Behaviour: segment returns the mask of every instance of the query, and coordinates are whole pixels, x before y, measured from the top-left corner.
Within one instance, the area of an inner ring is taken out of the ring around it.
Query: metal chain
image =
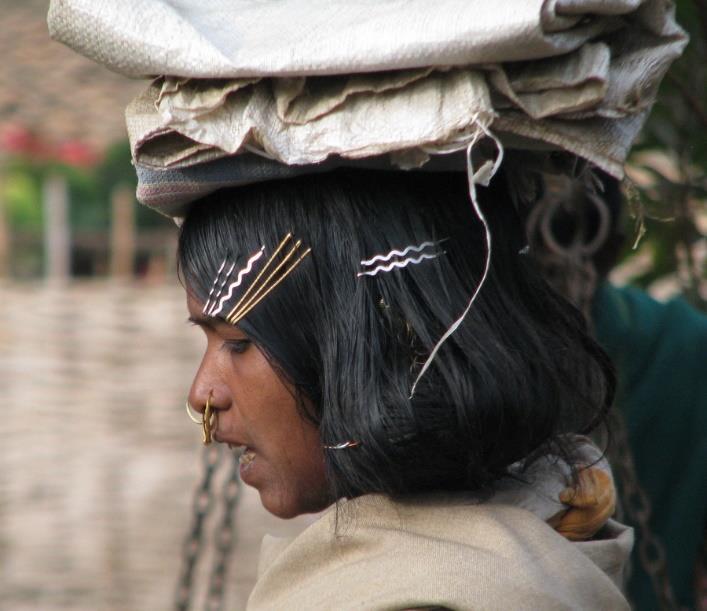
[[[236,507],[241,495],[241,488],[239,474],[239,463],[235,460],[231,460],[229,477],[225,481],[222,494],[224,501],[224,509],[221,524],[214,536],[216,551],[216,556],[211,574],[206,608],[210,611],[221,611],[223,602],[223,595],[226,573],[235,537],[234,520],[234,515]]]
[[[612,433],[611,462],[617,473],[624,510],[638,530],[637,544],[641,565],[648,575],[650,579],[661,609],[667,611],[671,611],[679,609],[667,571],[667,560],[665,550],[660,540],[650,527],[651,504],[648,497],[639,483],[623,416],[615,410],[612,420]]]
[[[221,447],[217,445],[211,445],[203,449],[202,457],[204,468],[202,479],[195,492],[193,504],[193,516],[191,528],[183,546],[182,567],[176,593],[175,607],[177,611],[188,611],[191,604],[194,571],[203,546],[203,539],[202,534],[205,521],[212,508],[211,486],[214,474],[221,459]]]
[[[176,594],[175,608],[179,611],[188,611],[193,605],[193,583],[195,570],[203,550],[205,540],[204,531],[206,519],[216,506],[212,491],[216,474],[223,461],[224,451],[221,445],[211,445],[204,448],[202,453],[203,475],[194,495],[192,525],[183,546],[182,568]],[[221,522],[214,534],[215,557],[209,580],[209,585],[205,607],[210,611],[221,611],[223,604],[223,597],[226,573],[234,539],[234,513],[241,494],[238,461],[232,460],[225,463],[231,467],[224,484],[222,494],[224,505]]]
[[[590,177],[585,177],[584,181],[571,180],[567,177],[546,175],[544,179],[546,193],[532,208],[526,221],[526,232],[532,256],[540,267],[544,278],[557,291],[577,307],[584,315],[587,321],[591,323],[591,302],[596,288],[597,274],[592,263],[592,258],[605,242],[610,232],[611,216],[607,204],[592,190]],[[570,215],[572,206],[582,208],[593,207],[599,220],[597,227],[591,232],[581,215],[572,211],[576,226],[571,234],[560,240],[555,235],[555,222],[564,215]]]

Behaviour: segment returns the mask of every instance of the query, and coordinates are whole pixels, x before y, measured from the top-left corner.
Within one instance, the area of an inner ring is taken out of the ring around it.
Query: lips
[[[242,479],[245,475],[244,481],[248,484],[247,475],[254,465],[253,464],[257,456],[257,452],[251,447],[237,440],[223,437],[217,434],[213,438],[220,443],[225,443],[233,452],[238,461],[240,468],[240,472]]]
[[[247,444],[241,440],[230,437],[225,436],[218,430],[216,430],[213,435],[213,438],[216,442],[226,444],[231,449],[236,450],[239,448],[243,448],[247,447]]]
[[[244,445],[227,442],[228,447],[233,450],[238,460],[239,464],[244,465],[248,465],[255,459],[256,453],[253,449],[249,447]]]

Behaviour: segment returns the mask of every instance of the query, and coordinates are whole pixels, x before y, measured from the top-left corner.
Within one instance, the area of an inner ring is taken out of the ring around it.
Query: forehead
[[[190,314],[190,315],[194,316],[198,314],[201,316],[204,305],[204,303],[197,298],[191,291],[187,290],[186,293],[186,298],[187,308]]]
[[[221,318],[209,316],[203,313],[204,303],[201,301],[188,291],[187,292],[187,307],[189,314],[189,320],[203,327],[208,327],[214,329],[225,328],[230,329],[234,329],[235,327],[229,324]]]

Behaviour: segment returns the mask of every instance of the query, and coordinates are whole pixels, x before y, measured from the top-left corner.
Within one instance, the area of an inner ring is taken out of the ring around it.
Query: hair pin
[[[360,441],[346,441],[341,443],[333,445],[324,445],[323,448],[327,450],[341,450],[356,447],[362,444]]]
[[[213,282],[206,302],[202,310],[205,315],[212,305],[212,297],[221,278],[221,273],[226,265],[227,263],[227,258],[224,259],[219,268]]]
[[[394,249],[385,254],[379,254],[360,262],[361,266],[368,269],[364,269],[356,274],[358,278],[365,275],[374,276],[381,272],[388,272],[394,269],[400,269],[406,267],[411,264],[418,264],[425,260],[431,260],[447,253],[436,248],[450,238],[445,238],[436,242],[426,241],[418,245],[409,245],[402,250]],[[405,256],[410,253],[419,253],[418,256]],[[382,263],[372,268],[371,268],[376,262]]]
[[[231,324],[235,325],[254,307],[282,282],[299,264],[307,256],[311,253],[311,248],[301,251],[302,240],[298,240],[292,244],[288,251],[281,255],[288,244],[293,241],[292,233],[288,233],[281,241],[269,259],[264,263],[256,276],[224,318]],[[233,277],[235,262],[229,265],[228,256],[224,260],[218,270],[202,312],[212,317],[219,316],[227,303],[233,299],[234,291],[240,287],[265,253],[265,245],[250,256],[244,266],[238,270],[235,280],[228,284]]]
[[[262,248],[249,258],[245,266],[239,270],[236,280],[230,284],[226,295],[222,297],[224,288],[226,283],[231,277],[235,264],[231,266],[212,305],[208,313],[211,316],[217,316],[223,309],[225,303],[232,298],[234,290],[241,285],[243,280],[252,270],[255,263],[264,254],[264,245]],[[218,302],[218,308],[215,306]]]
[[[230,311],[226,317],[228,323],[235,325],[285,279],[311,252],[311,247],[301,252],[299,249],[303,241],[297,240],[285,254],[278,260],[278,256],[293,239],[292,234],[288,233],[283,239],[253,281]],[[270,270],[275,263],[274,269]]]

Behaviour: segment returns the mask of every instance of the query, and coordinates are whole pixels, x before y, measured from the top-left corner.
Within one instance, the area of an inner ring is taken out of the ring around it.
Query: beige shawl
[[[326,611],[414,609],[439,606],[460,611],[585,609],[594,611],[629,609],[618,584],[634,538],[631,530],[611,520],[593,541],[569,542],[530,511],[507,505],[477,504],[460,499],[426,498],[396,503],[381,495],[369,495],[330,510],[294,540],[266,538],[263,544],[258,581],[247,606],[249,611],[274,611],[289,610]]]

